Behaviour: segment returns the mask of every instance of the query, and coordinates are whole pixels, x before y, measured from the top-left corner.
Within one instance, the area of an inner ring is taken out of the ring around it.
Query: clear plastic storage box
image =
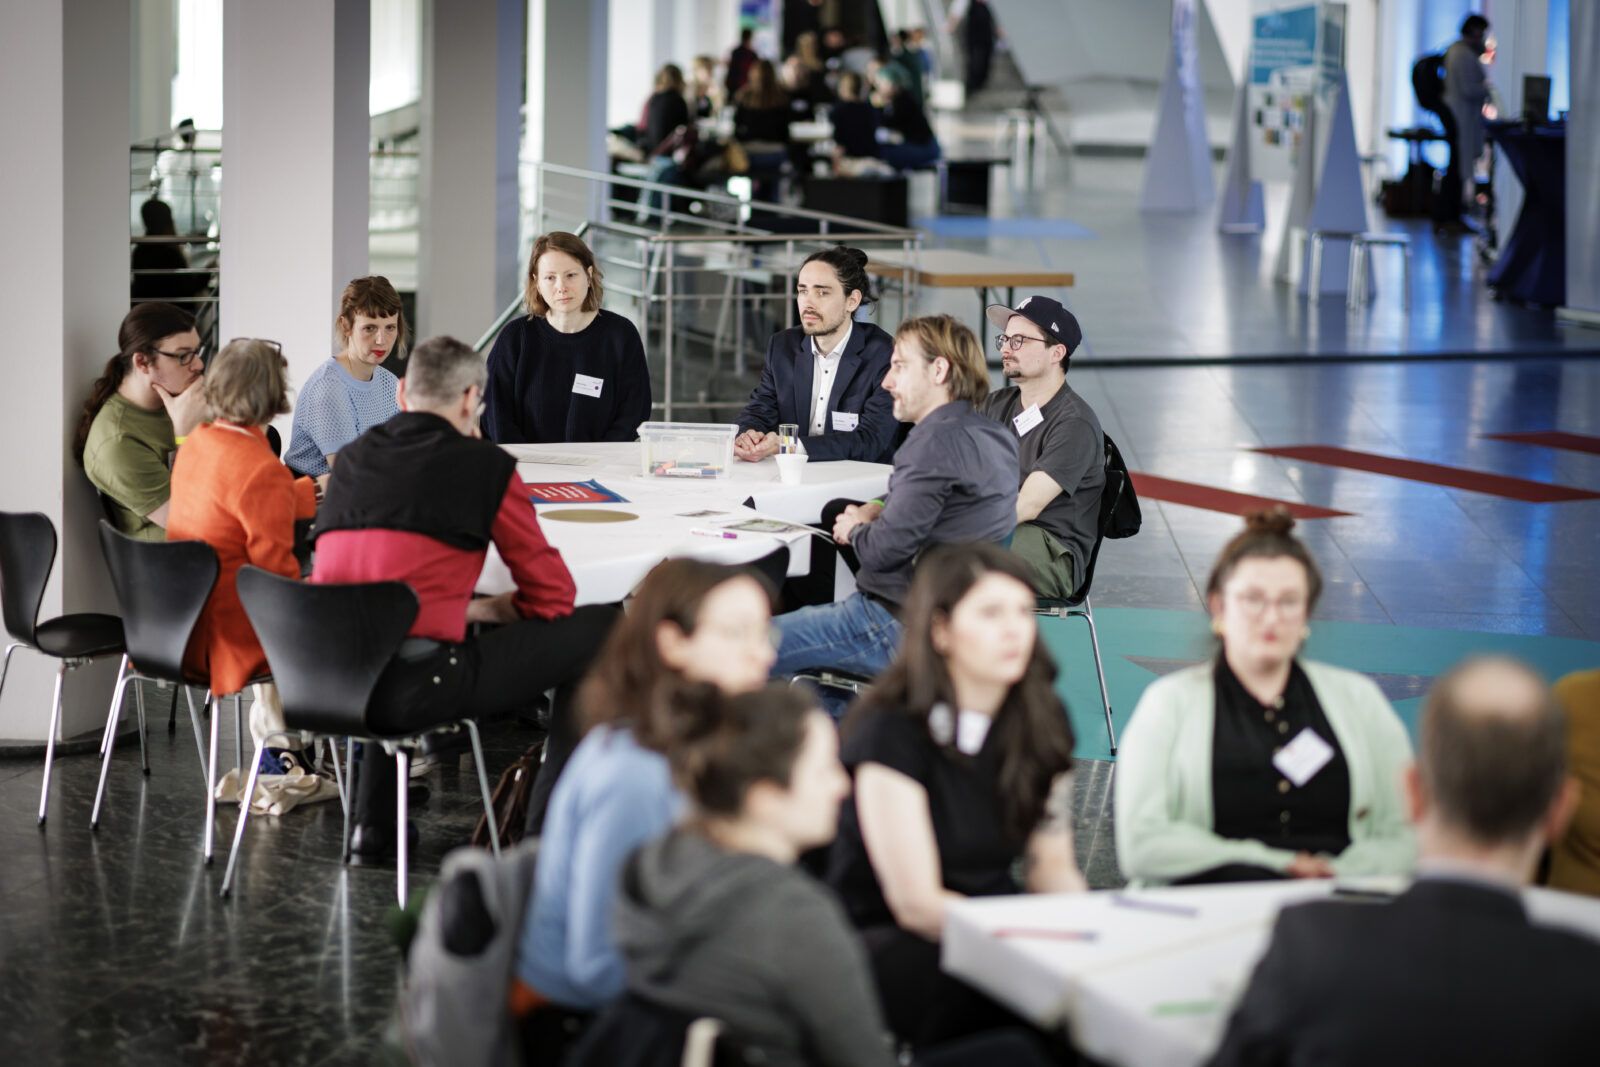
[[[733,459],[733,443],[737,433],[737,425],[669,422],[644,422],[639,428],[642,475],[655,477],[695,479],[731,479]]]

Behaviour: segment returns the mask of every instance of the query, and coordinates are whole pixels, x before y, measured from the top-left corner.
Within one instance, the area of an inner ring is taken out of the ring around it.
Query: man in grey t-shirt
[[[1001,331],[996,341],[1002,356],[1004,376],[1014,384],[990,393],[980,408],[982,413],[1010,427],[1019,439],[1020,487],[1017,503],[1017,528],[1010,548],[1032,564],[1039,596],[1064,600],[1076,591],[1096,539],[1105,460],[1104,432],[1094,411],[1066,382],[1067,363],[1083,337],[1077,319],[1058,302],[1042,295],[1025,298],[1015,309],[995,304],[987,308],[988,321]]]

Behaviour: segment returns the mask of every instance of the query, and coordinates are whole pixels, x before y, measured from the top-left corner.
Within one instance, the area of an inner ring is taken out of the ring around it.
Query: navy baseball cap
[[[1066,346],[1069,359],[1082,341],[1082,331],[1076,318],[1059,302],[1046,296],[1034,295],[1023,299],[1014,309],[1002,304],[989,305],[986,309],[986,316],[993,326],[1004,332],[1011,317],[1017,315],[1027,318],[1057,342]]]

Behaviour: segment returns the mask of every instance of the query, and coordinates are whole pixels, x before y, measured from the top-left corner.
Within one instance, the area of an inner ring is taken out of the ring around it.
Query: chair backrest
[[[774,590],[781,591],[788,574],[790,551],[786,545],[780,545],[777,549],[744,565],[763,576],[771,585]]]
[[[50,519],[41,513],[0,513],[0,611],[6,630],[13,640],[34,644],[38,613],[53,564],[57,546],[55,529]]]
[[[1087,561],[1082,581],[1069,600],[1072,604],[1079,604],[1089,596],[1099,551],[1113,520],[1119,502],[1128,482],[1127,474],[1110,463],[1108,446],[1108,461],[1105,468],[1105,485],[1102,491],[1098,515],[1096,537]]]
[[[281,435],[275,426],[269,424],[265,430],[265,437],[275,457],[281,457],[282,451],[282,442]]]
[[[220,566],[214,549],[203,541],[148,542],[129,537],[104,520],[99,523],[100,541],[123,619],[127,653],[142,675],[174,682],[183,682],[183,660],[192,632],[216,583]]]
[[[321,584],[288,579],[248,565],[238,573],[237,586],[241,602],[264,651],[283,704],[286,726],[337,735],[375,736],[367,724],[368,704],[379,677],[406,636],[419,608],[415,593],[405,583]]]
[[[739,1043],[729,1037],[720,1022],[653,1002],[631,991],[602,1011],[562,1062],[569,1067],[725,1067],[763,1061]]]

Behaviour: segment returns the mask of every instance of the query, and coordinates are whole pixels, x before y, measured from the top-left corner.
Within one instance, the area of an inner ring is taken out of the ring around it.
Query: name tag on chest
[[[1042,423],[1043,417],[1038,405],[1034,404],[1025,409],[1013,419],[1013,424],[1019,437],[1025,436]]]
[[[837,432],[844,432],[853,431],[858,428],[859,420],[859,414],[835,411],[831,415],[832,429]]]
[[[1273,764],[1298,789],[1315,776],[1333,757],[1335,750],[1310,727],[1306,727],[1274,756]]]
[[[604,383],[604,379],[585,375],[580,373],[575,375],[571,392],[578,394],[598,398],[601,394]]]

